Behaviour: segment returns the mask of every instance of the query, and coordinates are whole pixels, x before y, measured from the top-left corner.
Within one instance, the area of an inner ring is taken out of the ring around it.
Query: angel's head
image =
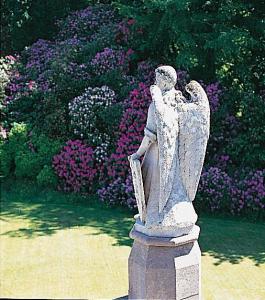
[[[171,90],[176,85],[177,79],[177,74],[174,68],[170,66],[160,66],[155,70],[156,78],[156,85],[163,91]]]

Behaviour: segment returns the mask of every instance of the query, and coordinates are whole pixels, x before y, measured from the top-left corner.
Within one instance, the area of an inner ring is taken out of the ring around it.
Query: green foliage
[[[39,157],[40,164],[44,165],[47,164],[51,163],[53,156],[58,153],[61,148],[62,142],[62,141],[49,138],[43,134],[38,135],[40,134],[33,133],[31,137],[31,141]]]
[[[233,140],[233,142],[227,146],[227,150],[233,160],[236,161],[240,160],[240,163],[243,165],[250,166],[254,168],[259,169],[265,168],[265,139],[264,120],[265,116],[264,111],[264,99],[254,94],[249,93],[245,100],[249,101],[243,104],[246,106],[242,109],[242,113],[239,118],[241,122],[241,129]]]
[[[121,104],[116,104],[114,105],[105,109],[99,111],[99,119],[101,120],[101,124],[104,124],[105,128],[105,130],[109,135],[117,130],[121,117],[122,113],[122,109],[123,109]]]
[[[22,178],[26,177],[27,178],[36,179],[39,174],[41,173],[39,181],[42,182],[43,176],[47,173],[47,169],[43,171],[43,167],[46,166],[50,167],[52,163],[52,157],[60,151],[61,144],[59,141],[51,139],[42,134],[40,135],[33,133],[28,139],[24,146],[21,150],[16,152],[15,159],[15,174],[17,178]]]
[[[52,175],[52,157],[59,152],[61,145],[61,141],[48,138],[48,137],[43,134],[38,134],[29,130],[28,126],[24,123],[14,123],[8,136],[8,140],[4,142],[0,145],[1,171],[2,175],[6,177],[14,175],[18,178],[22,178],[36,179],[42,185],[46,183],[53,186],[56,184],[55,174]],[[47,178],[49,174],[50,179]]]
[[[10,130],[9,137],[8,141],[4,142],[0,145],[0,163],[1,173],[3,176],[7,176],[14,171],[15,167],[15,159],[16,153],[19,153],[23,148],[27,140],[27,138],[28,128],[26,124],[22,123],[14,123],[12,129]]]
[[[39,172],[40,170],[40,166],[38,158],[38,156],[36,153],[32,153],[30,150],[25,147],[22,151],[17,152],[15,156],[15,176],[18,178],[35,178]]]
[[[54,172],[53,168],[49,165],[44,165],[43,169],[41,170],[37,176],[37,184],[42,187],[50,187],[54,188],[56,187],[58,183],[58,179]]]
[[[135,18],[137,22],[137,28],[143,29],[143,37],[141,41],[142,46],[141,49],[145,55],[151,55],[163,62],[171,63],[181,68],[187,69],[193,73],[200,72],[200,76],[213,78],[216,74],[216,71],[221,72],[231,65],[233,69],[239,67],[237,63],[241,62],[240,67],[249,58],[254,57],[254,53],[262,54],[262,49],[258,48],[264,38],[262,31],[264,28],[264,23],[262,23],[262,1],[252,1],[252,4],[247,4],[239,0],[233,2],[228,0],[217,1],[207,1],[195,0],[191,1],[185,0],[173,0],[169,1],[158,0],[142,1],[134,2],[126,5],[116,4],[123,16]],[[244,74],[247,74],[249,70],[245,70]]]
[[[95,76],[92,81],[92,85],[98,86],[103,85],[107,83],[108,86],[115,91],[117,91],[117,97],[120,99],[125,99],[131,89],[131,87],[128,83],[128,82],[121,72],[117,70],[110,70],[104,74],[100,76]]]

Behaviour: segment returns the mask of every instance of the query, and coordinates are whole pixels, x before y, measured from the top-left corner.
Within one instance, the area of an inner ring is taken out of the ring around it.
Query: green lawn
[[[14,188],[4,189],[1,194],[2,201],[0,223],[1,252],[0,271],[1,276],[0,297],[19,298],[60,298],[113,299],[126,295],[128,290],[127,267],[127,261],[132,242],[129,238],[128,234],[133,223],[132,213],[122,209],[112,209],[104,206],[93,199],[54,192],[38,192],[36,186],[21,186]],[[242,300],[265,299],[265,225],[210,217],[200,217],[199,222],[201,232],[199,241],[202,251],[202,281],[203,299],[231,300],[235,299]]]

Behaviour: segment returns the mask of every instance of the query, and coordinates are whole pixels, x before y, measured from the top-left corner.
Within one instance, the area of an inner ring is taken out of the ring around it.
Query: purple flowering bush
[[[252,216],[252,218],[257,218],[261,216],[263,211],[265,207],[265,184],[264,180],[265,174],[265,170],[257,170],[255,171],[251,171],[245,172],[245,176],[240,180],[236,180],[236,187],[231,188],[231,213],[238,215],[243,214]]]
[[[127,201],[126,186],[121,177],[119,177],[109,184],[102,188],[98,190],[98,195],[100,200],[103,201],[109,205],[115,205],[119,204],[123,205],[127,205]]]
[[[64,191],[72,191],[76,192],[83,191],[91,191],[93,186],[95,176],[97,172],[94,161],[93,154],[94,156],[93,149],[85,144],[80,140],[71,140],[66,143],[66,145],[62,148],[61,152],[53,157],[53,167],[55,171],[61,182],[59,189],[62,189]]]
[[[93,72],[96,75],[102,75],[106,73],[115,69],[120,69],[125,73],[129,72],[128,71],[130,55],[133,54],[133,50],[129,49],[126,53],[124,50],[114,50],[110,48],[104,48],[103,52],[98,52],[92,60],[90,64]]]
[[[30,122],[34,127],[47,134],[54,137],[65,136],[63,137],[68,138],[66,133],[69,129],[68,112],[68,103],[75,97],[81,95],[86,87],[96,85],[91,76],[92,68],[90,62],[95,56],[91,50],[94,46],[94,42],[97,37],[97,32],[110,23],[115,24],[115,28],[111,27],[113,31],[113,40],[114,40],[120,20],[116,19],[113,9],[109,6],[96,5],[74,13],[64,20],[58,20],[59,32],[53,41],[49,41],[41,39],[23,50],[17,60],[12,73],[9,77],[9,82],[6,88],[6,99],[4,104],[9,113],[7,122],[10,127],[12,122],[17,121]],[[100,44],[99,54],[109,45],[104,45],[104,39]],[[91,40],[93,34],[95,39]],[[124,54],[128,51],[124,49]],[[56,121],[60,120],[60,124]],[[122,49],[119,50],[123,53]]]
[[[262,214],[265,207],[265,191],[264,178],[265,172],[264,170],[250,171],[242,170],[240,175],[237,171],[231,175],[228,174],[217,167],[211,167],[207,169],[204,169],[202,173],[198,190],[197,200],[195,204],[198,209],[205,211],[227,213],[229,212],[233,215],[247,215],[253,219],[262,217]]]
[[[217,167],[212,167],[203,170],[200,180],[200,183],[198,189],[198,203],[196,205],[206,210],[210,210],[212,212],[218,211],[221,212],[226,212],[230,208],[229,204],[231,197],[230,191],[231,193],[232,180],[230,176],[224,171]]]
[[[114,12],[113,8],[109,5],[105,4],[98,4],[100,5],[89,6],[82,10],[71,13],[66,19],[58,20],[57,24],[59,28],[59,33],[57,38],[61,40],[65,40],[73,37],[81,39],[91,39],[94,33],[98,31],[101,28],[112,24],[118,22],[119,18]]]
[[[207,96],[208,96],[211,110],[212,114],[213,113],[217,111],[220,105],[220,96],[222,92],[222,88],[221,90],[220,85],[217,81],[216,83],[212,83],[206,86],[205,89]]]

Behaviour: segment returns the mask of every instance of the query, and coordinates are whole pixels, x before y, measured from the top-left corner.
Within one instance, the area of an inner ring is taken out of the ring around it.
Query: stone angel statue
[[[204,160],[209,133],[210,121],[210,112],[208,98],[202,86],[197,81],[192,81],[184,87],[190,96],[190,102],[183,96],[181,91],[174,89],[178,78],[175,69],[170,66],[162,66],[155,69],[156,81],[150,88],[152,100],[148,110],[147,122],[144,132],[144,137],[138,150],[129,157],[131,165],[138,162],[138,171],[132,168],[134,185],[140,217],[136,219],[135,229],[150,236],[175,237],[189,233],[197,221],[197,217],[192,202],[195,197]],[[143,161],[140,166],[139,158],[144,155]]]

